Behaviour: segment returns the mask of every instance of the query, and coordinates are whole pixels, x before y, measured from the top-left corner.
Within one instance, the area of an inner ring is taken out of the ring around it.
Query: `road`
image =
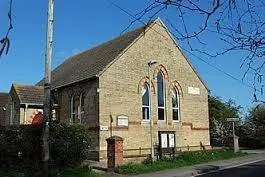
[[[258,162],[246,165],[224,170],[207,174],[203,175],[198,175],[198,177],[265,177],[265,161],[262,161]]]

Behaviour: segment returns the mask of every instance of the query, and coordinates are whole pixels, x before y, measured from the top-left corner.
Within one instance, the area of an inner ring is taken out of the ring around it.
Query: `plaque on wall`
[[[191,94],[196,95],[200,95],[200,88],[196,87],[188,87],[188,93]]]
[[[108,131],[109,129],[107,125],[100,125],[100,130],[103,131]]]
[[[128,116],[124,115],[120,115],[118,116],[117,117],[117,126],[128,126],[128,121],[129,123]]]

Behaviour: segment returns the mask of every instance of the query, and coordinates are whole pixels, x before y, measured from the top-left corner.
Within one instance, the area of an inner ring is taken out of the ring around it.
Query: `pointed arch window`
[[[157,91],[158,107],[158,120],[165,120],[165,88],[164,77],[162,73],[160,72],[158,72],[157,77]]]
[[[85,114],[84,107],[84,94],[82,94],[84,93],[80,94],[79,100],[78,111],[78,123],[83,123],[84,119],[84,112]]]
[[[70,118],[69,122],[72,123],[74,123],[75,115],[75,107],[74,100],[74,96],[71,97],[70,106]]]
[[[149,120],[150,103],[149,96],[150,92],[149,85],[148,83],[145,83],[143,88],[142,89],[142,116],[143,120]]]
[[[178,90],[175,88],[173,88],[172,91],[172,107],[173,115],[172,113],[173,117],[173,121],[178,121],[180,120],[179,101],[179,97]]]

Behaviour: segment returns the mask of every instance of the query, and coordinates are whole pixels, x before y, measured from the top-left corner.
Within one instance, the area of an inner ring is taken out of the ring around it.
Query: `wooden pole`
[[[49,124],[51,116],[51,64],[52,54],[53,34],[53,14],[54,0],[48,0],[48,15],[47,23],[46,44],[45,65],[44,90],[44,97],[43,110],[44,116],[45,122],[44,120],[43,135],[43,176],[48,177],[49,175],[49,166],[48,164],[50,156],[49,151],[49,146],[48,142],[49,136]]]

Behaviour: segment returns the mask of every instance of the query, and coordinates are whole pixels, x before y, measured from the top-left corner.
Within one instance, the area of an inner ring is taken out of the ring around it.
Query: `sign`
[[[128,126],[128,116],[124,115],[121,115],[117,116],[117,126]]]
[[[109,130],[108,126],[104,125],[100,125],[100,130],[103,131],[108,131]]]
[[[159,140],[159,147],[163,148],[161,149],[165,149],[174,148],[176,146],[175,143],[175,132],[173,131],[160,131],[158,132]]]
[[[169,139],[169,147],[171,148],[175,147],[175,134],[170,133],[169,135],[168,133]]]
[[[196,87],[188,87],[188,93],[191,94],[196,95],[200,95],[200,88]]]
[[[227,118],[226,120],[229,122],[234,122],[239,121],[239,118]]]
[[[168,143],[167,134],[161,134],[161,147],[163,148],[167,148],[168,147]]]

